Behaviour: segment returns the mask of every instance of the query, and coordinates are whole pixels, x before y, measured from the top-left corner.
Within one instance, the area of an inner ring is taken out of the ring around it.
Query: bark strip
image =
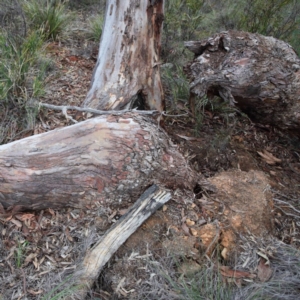
[[[119,248],[136,230],[145,220],[164,204],[171,199],[171,193],[162,189],[155,185],[153,185],[145,191],[125,215],[107,231],[100,241],[87,253],[82,265],[82,269],[78,270],[78,275],[75,274],[76,281],[75,286],[81,285],[81,290],[77,292],[77,296],[80,295],[80,299],[85,299],[86,294],[100,274],[101,270],[113,255]]]

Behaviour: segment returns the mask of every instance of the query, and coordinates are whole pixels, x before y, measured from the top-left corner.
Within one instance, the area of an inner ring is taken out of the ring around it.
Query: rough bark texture
[[[20,206],[24,209],[44,209],[49,207],[58,208],[71,206],[82,207],[96,201],[107,204],[113,207],[123,207],[136,200],[149,185],[157,183],[168,188],[188,187],[193,188],[197,181],[198,176],[188,167],[184,158],[170,141],[165,133],[159,129],[157,123],[148,118],[133,114],[125,116],[104,116],[88,120],[75,125],[20,140],[0,147],[0,203],[5,208],[12,206]]]
[[[290,45],[274,38],[245,32],[231,31],[226,31],[202,41],[186,42],[185,46],[195,54],[195,60],[185,68],[190,80],[191,104],[193,108],[196,94],[201,97],[205,95],[216,95],[233,104],[234,103],[255,120],[264,123],[275,125],[283,129],[298,130],[300,123],[300,59]]]
[[[135,107],[142,109],[148,108],[162,111],[164,107],[163,93],[160,75],[160,64],[159,57],[160,49],[161,31],[163,19],[163,0],[154,1],[144,0],[111,0],[107,2],[105,23],[101,39],[98,60],[94,72],[92,80],[91,88],[83,105],[93,108],[108,110],[116,110]]]

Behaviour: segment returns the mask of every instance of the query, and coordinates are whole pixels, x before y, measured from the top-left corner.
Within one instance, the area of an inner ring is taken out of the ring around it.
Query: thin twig
[[[40,106],[38,107],[43,107],[55,110],[59,110],[63,112],[63,114],[67,110],[74,110],[83,112],[87,112],[99,115],[107,115],[111,114],[116,115],[121,115],[128,112],[134,112],[139,114],[148,115],[158,114],[160,113],[156,110],[151,110],[147,111],[143,110],[127,110],[129,109],[116,111],[114,110],[108,111],[98,110],[90,108],[84,108],[76,106],[60,106],[48,104],[40,102],[36,103]]]
[[[23,284],[24,294],[26,297],[27,291],[26,285],[27,286],[26,282],[26,278],[24,270],[21,268],[21,270],[23,277]]]
[[[273,200],[275,200],[277,202],[282,203],[287,205],[293,210],[298,213],[300,213],[300,210],[297,210],[294,206],[289,203],[285,201],[274,198]]]
[[[300,216],[293,214],[285,212],[283,209],[278,206],[274,205],[274,207],[275,207],[284,213],[285,215],[297,218],[300,218]]]
[[[164,116],[171,117],[177,117],[186,116],[190,114],[188,113],[187,113],[176,115],[170,115],[165,113],[167,112],[163,111],[161,114]]]
[[[273,193],[280,196],[285,198],[289,200],[295,201],[299,200],[297,198],[293,198],[284,194],[279,192],[279,191],[272,189],[271,188],[272,193]]]

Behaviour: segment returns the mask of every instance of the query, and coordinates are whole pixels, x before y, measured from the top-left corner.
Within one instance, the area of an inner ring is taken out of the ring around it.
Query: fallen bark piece
[[[202,97],[206,95],[211,96],[218,96],[229,103],[238,106],[254,120],[261,123],[274,125],[282,129],[298,130],[300,126],[300,59],[290,45],[274,38],[246,32],[232,31],[226,31],[217,34],[205,40],[199,41],[190,41],[185,43],[186,47],[195,54],[195,60],[186,66],[185,70],[190,80],[190,103],[192,111],[194,110],[196,96]]]
[[[76,281],[75,286],[80,284],[81,290],[76,292],[76,295],[81,299],[85,299],[85,295],[99,275],[101,270],[111,257],[128,238],[146,219],[164,204],[171,199],[171,193],[162,189],[155,185],[153,185],[145,191],[135,203],[123,217],[108,230],[102,238],[87,254],[80,269],[77,276],[75,275]]]

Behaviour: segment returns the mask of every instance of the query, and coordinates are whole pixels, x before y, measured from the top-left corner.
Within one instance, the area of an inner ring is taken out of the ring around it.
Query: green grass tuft
[[[68,12],[65,6],[61,0],[28,0],[24,1],[23,8],[28,21],[29,21],[30,28],[40,31],[45,41],[46,40],[56,40],[57,38],[64,30],[73,17],[71,13]]]

